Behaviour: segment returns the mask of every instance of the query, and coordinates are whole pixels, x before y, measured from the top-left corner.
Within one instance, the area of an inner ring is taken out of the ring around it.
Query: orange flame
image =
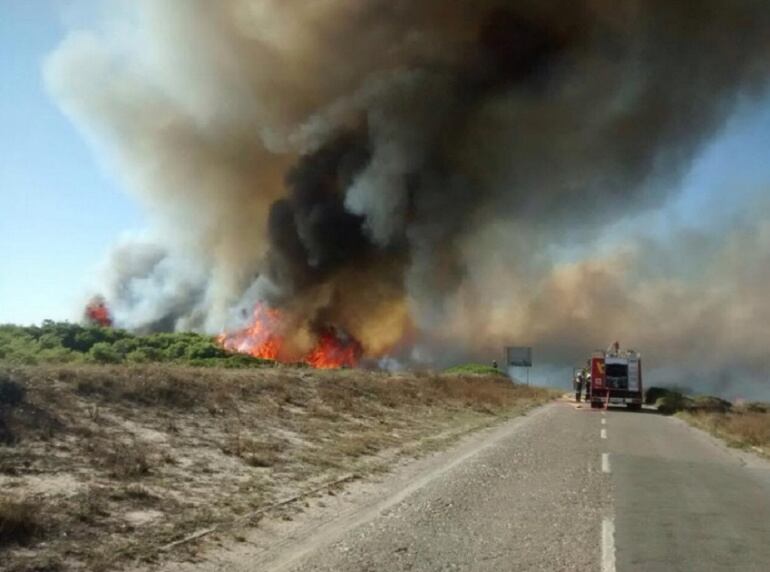
[[[257,358],[281,361],[286,361],[283,353],[285,338],[283,331],[285,324],[284,318],[280,310],[258,303],[255,307],[251,324],[236,332],[220,334],[218,341],[226,350],[250,355]],[[320,332],[316,344],[300,361],[318,369],[332,369],[346,367],[356,367],[363,353],[363,348],[357,340],[333,327],[329,327]]]
[[[218,338],[221,345],[226,349],[234,352],[247,354],[257,358],[273,360],[277,360],[283,344],[283,336],[279,334],[282,318],[281,313],[277,310],[258,303],[255,307],[251,325],[234,333],[224,333]]]
[[[314,349],[303,360],[310,366],[321,369],[334,369],[344,367],[355,367],[358,363],[364,350],[358,341],[351,337],[341,334],[332,327],[322,332]]]
[[[91,324],[102,327],[111,327],[113,323],[109,310],[104,299],[100,296],[96,296],[90,300],[85,309],[85,317]]]

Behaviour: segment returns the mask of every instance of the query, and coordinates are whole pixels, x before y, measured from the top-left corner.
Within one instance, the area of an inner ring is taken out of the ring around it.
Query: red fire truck
[[[595,408],[607,405],[626,405],[630,410],[640,410],[643,402],[643,389],[642,380],[641,357],[639,353],[633,350],[621,350],[619,345],[616,341],[608,350],[593,352],[591,360],[591,406]]]

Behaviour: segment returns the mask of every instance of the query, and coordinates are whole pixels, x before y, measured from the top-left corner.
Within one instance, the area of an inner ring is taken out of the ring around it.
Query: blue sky
[[[0,236],[0,322],[33,323],[47,318],[64,319],[77,318],[77,309],[89,281],[110,244],[122,233],[142,226],[142,217],[136,206],[110,177],[77,131],[50,99],[44,88],[41,70],[43,59],[63,39],[67,26],[78,16],[59,2],[40,0],[1,0],[0,5],[0,67],[3,77],[0,87]]]
[[[770,100],[741,105],[718,135],[708,143],[694,163],[689,174],[684,181],[679,195],[669,209],[688,225],[711,224],[713,217],[724,217],[741,209],[748,198],[759,193],[765,193],[770,183],[770,163],[768,156],[770,149]]]
[[[3,77],[0,87],[0,241],[0,322],[32,323],[47,319],[77,319],[79,307],[106,251],[122,233],[144,227],[142,214],[135,203],[122,191],[117,180],[108,173],[81,136],[45,92],[41,70],[43,60],[63,38],[68,29],[91,21],[105,7],[96,0],[69,2],[62,0],[0,0],[0,67]],[[739,208],[743,196],[762,191],[770,182],[770,163],[766,157],[770,144],[770,104],[744,106],[713,141],[708,144],[683,183],[682,194],[653,218],[661,231],[672,220],[690,225],[708,224],[713,216]]]

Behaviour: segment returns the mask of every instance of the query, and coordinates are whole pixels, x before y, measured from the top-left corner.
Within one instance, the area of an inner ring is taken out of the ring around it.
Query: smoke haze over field
[[[331,323],[360,340],[366,355],[440,364],[460,357],[497,355],[505,343],[535,344],[540,361],[566,365],[617,338],[643,350],[663,370],[710,373],[703,383],[727,387],[725,372],[740,369],[740,379],[766,381],[770,305],[761,296],[770,269],[770,230],[763,219],[764,203],[730,229],[694,237],[682,229],[673,245],[615,232],[607,243],[607,230],[621,220],[665,205],[695,157],[743,99],[761,95],[770,71],[770,14],[761,0],[682,2],[668,0],[458,1],[421,0],[232,0],[220,2],[181,1],[116,3],[123,10],[100,30],[73,32],[46,61],[46,83],[65,111],[107,154],[151,216],[154,239],[123,241],[112,253],[103,292],[118,324],[145,329],[194,328],[214,332],[238,326],[258,300],[286,311],[288,344],[298,355],[310,349],[319,327]],[[567,260],[558,253],[577,244],[590,254]],[[601,251],[587,248],[603,236]]]

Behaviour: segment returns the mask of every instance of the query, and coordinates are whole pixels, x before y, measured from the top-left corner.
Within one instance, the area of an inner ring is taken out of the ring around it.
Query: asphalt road
[[[770,571],[770,471],[766,463],[716,444],[714,440],[688,427],[681,421],[650,414],[633,414],[620,410],[607,413],[607,438],[614,499],[616,562],[618,571]]]
[[[315,555],[297,571],[352,571],[569,570],[597,570],[600,557],[601,518],[608,482],[598,463],[602,444],[598,438],[599,416],[579,414],[565,403],[541,411],[511,434],[446,472],[376,518]]]
[[[539,411],[525,422],[418,487],[394,503],[319,546],[286,569],[301,571],[525,571],[534,570],[649,571],[770,570],[770,470],[765,462],[753,462],[676,420],[654,414],[611,410],[606,413],[560,402]]]

